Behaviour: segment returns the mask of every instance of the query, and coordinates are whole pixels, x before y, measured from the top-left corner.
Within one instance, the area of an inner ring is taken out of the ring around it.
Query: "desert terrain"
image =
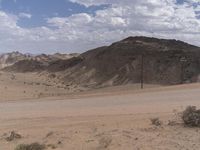
[[[59,81],[59,79],[48,77],[52,74],[46,73],[16,73],[4,72],[0,72],[0,101],[13,101],[18,100],[16,101],[22,100],[39,99],[45,97],[56,97],[56,96],[60,97],[60,96],[76,92],[80,92],[82,89],[76,86],[75,88],[73,85],[69,86],[67,86],[63,84]]]
[[[0,149],[5,150],[13,150],[19,144],[24,143],[26,144],[36,142],[47,145],[47,149],[68,150],[99,150],[103,149],[114,150],[168,150],[195,150],[200,149],[199,138],[200,128],[190,128],[184,127],[176,113],[182,111],[186,106],[191,105],[200,106],[200,84],[190,84],[174,86],[162,86],[149,85],[143,90],[139,90],[139,85],[136,87],[129,85],[121,87],[113,87],[84,92],[77,94],[66,94],[64,89],[56,88],[56,86],[48,87],[48,91],[52,92],[63,93],[54,97],[38,97],[36,93],[29,93],[36,90],[45,92],[45,85],[36,85],[20,87],[21,84],[19,80],[14,80],[18,83],[13,84],[5,89],[6,84],[2,84],[10,76],[5,74],[1,75],[1,96],[5,98],[0,100]],[[150,119],[157,117],[163,122],[161,126],[152,125]],[[21,138],[15,138],[10,141],[6,139],[12,131],[21,135]],[[168,125],[169,120],[177,122],[172,125]],[[24,81],[28,82],[28,75]],[[19,73],[16,77],[20,79]],[[39,80],[33,79],[32,82]],[[26,89],[26,93],[22,92]]]
[[[180,114],[189,105],[200,107],[200,85],[199,80],[200,68],[200,48],[181,41],[151,38],[147,37],[129,37],[108,46],[101,47],[79,54],[58,54],[49,55],[45,54],[37,55],[29,55],[16,52],[8,53],[0,55],[0,150],[24,150],[23,148],[16,149],[17,145],[24,144],[39,143],[48,150],[54,149],[59,150],[155,150],[200,150],[199,138],[200,128],[191,128],[184,126]],[[144,89],[140,89],[140,83],[142,79],[144,82]],[[40,149],[30,149],[33,150],[42,150]]]
[[[0,0],[0,150],[200,150],[200,0]]]
[[[136,90],[140,89],[141,85],[139,84],[131,84],[124,86],[117,86],[113,87],[99,88],[95,89],[95,92],[90,92],[94,90],[77,86],[77,85],[66,85],[60,82],[59,78],[52,78],[51,76],[52,74],[47,72],[35,73],[21,73],[5,72],[1,71],[0,74],[0,101],[17,101],[24,100],[29,101],[34,99],[35,100],[37,99],[43,101],[41,100],[50,99],[64,99],[67,97],[65,96],[72,98],[90,96],[94,95],[95,97],[99,95],[111,95],[114,93],[118,93],[122,90],[125,92],[133,92]],[[144,84],[146,89],[151,88],[158,87],[159,85],[148,84]]]

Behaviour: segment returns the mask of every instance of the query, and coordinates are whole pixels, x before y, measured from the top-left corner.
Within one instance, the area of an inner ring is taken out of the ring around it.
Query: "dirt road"
[[[73,149],[78,150],[103,149],[115,149],[127,150],[131,149],[138,150],[160,150],[193,149],[195,150],[200,149],[199,138],[200,129],[190,129],[186,128],[181,125],[169,126],[167,124],[168,120],[173,119],[173,110],[180,111],[189,105],[193,105],[200,106],[200,84],[190,84],[192,85],[175,86],[151,89],[132,93],[128,92],[111,93],[107,96],[101,95],[95,96],[95,93],[89,94],[83,98],[72,99],[68,98],[61,100],[40,100],[5,102],[0,102],[0,149],[5,150],[14,150],[15,145],[22,143],[26,143],[37,142],[49,145],[54,145],[56,149],[61,150]],[[19,133],[23,136],[22,139],[17,139],[8,143],[4,138],[6,134],[13,130]],[[163,122],[163,126],[158,128],[151,125],[149,119],[155,117],[159,117]],[[48,150],[53,147],[49,146]]]

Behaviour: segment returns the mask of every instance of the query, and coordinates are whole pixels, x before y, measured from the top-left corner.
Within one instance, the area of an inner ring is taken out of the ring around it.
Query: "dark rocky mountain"
[[[3,68],[3,72],[4,71],[21,72],[22,73],[29,72],[34,72],[43,71],[46,67],[47,66],[43,63],[39,61],[30,59],[31,60],[27,59],[29,60],[22,60],[15,63],[15,64],[5,68]]]
[[[142,37],[131,37],[115,43],[107,47],[101,47],[87,52],[80,55],[85,59],[77,65],[73,67],[66,70],[66,74],[65,79],[66,83],[73,81],[78,84],[86,84],[98,86],[120,85],[132,83],[139,83],[141,80],[141,75],[142,55],[143,57],[143,66],[144,82],[152,84],[178,84],[184,82],[194,82],[198,81],[200,70],[200,48],[180,41],[174,40],[169,40],[152,38]]]
[[[183,83],[188,82],[195,82],[199,80],[200,66],[200,48],[183,42],[182,41],[162,39],[143,37],[130,37],[121,41],[111,44],[113,45],[98,48],[86,52],[77,57],[74,57],[70,59],[64,60],[59,59],[50,63],[45,67],[41,69],[47,71],[51,72],[55,72],[66,84],[75,84],[87,87],[97,87],[128,84],[135,83],[139,83],[141,80],[142,56],[143,58],[143,66],[144,82],[151,84],[162,84],[167,85]],[[14,64],[18,66],[20,64]]]
[[[79,57],[72,57],[74,58],[63,60],[65,59],[60,59],[56,61],[51,62],[47,67],[46,70],[50,72],[54,72],[63,71],[69,68],[71,68],[82,62],[84,60],[83,58],[78,56]]]

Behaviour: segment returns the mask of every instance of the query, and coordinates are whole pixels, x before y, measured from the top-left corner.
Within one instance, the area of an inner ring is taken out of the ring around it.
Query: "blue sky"
[[[45,19],[47,18],[60,16],[58,17],[66,17],[72,15],[72,14],[85,13],[93,14],[98,10],[106,8],[106,5],[96,6],[86,7],[77,3],[73,3],[67,0],[2,0],[1,5],[1,10],[2,10],[8,13],[16,14],[16,15],[23,12],[24,13],[30,14],[32,15],[31,19],[20,19],[18,23],[19,25],[20,26],[29,28],[30,27],[38,27],[43,25],[47,25]]]
[[[0,0],[0,53],[15,51],[34,53],[48,53],[61,52],[66,53],[79,52],[83,52],[89,49],[104,45],[108,45],[115,41],[120,40],[129,36],[151,36],[161,38],[171,38],[181,40],[196,45],[200,46],[200,0]]]

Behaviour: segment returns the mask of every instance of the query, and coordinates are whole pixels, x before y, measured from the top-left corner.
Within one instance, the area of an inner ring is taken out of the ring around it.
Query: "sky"
[[[4,53],[14,51],[19,51],[25,53],[32,53],[36,54],[41,53],[57,53],[55,52],[68,53],[83,52],[87,50],[101,46],[108,45],[114,42],[130,36],[145,36],[181,40],[195,45],[200,46],[200,0],[0,0],[0,53]]]

